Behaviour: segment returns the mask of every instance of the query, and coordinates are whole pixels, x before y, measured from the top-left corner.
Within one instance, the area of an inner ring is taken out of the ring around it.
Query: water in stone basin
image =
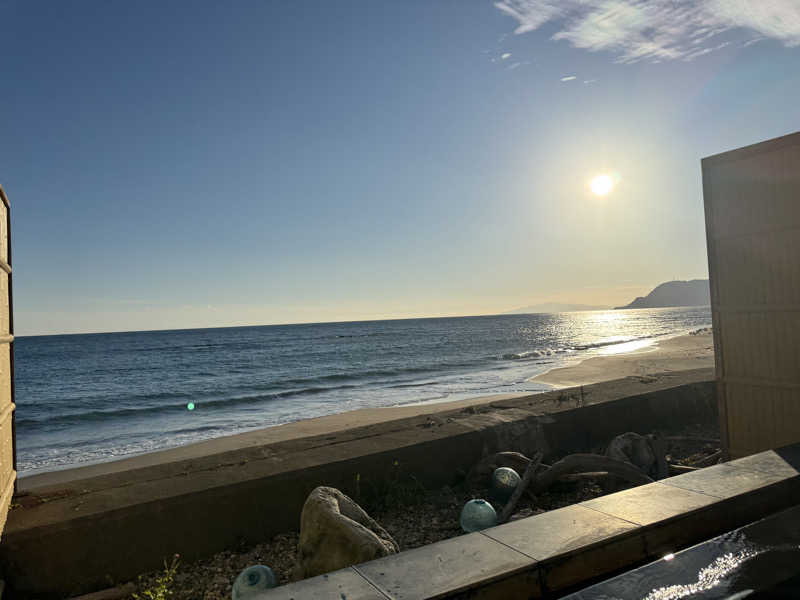
[[[564,600],[612,599],[673,600],[702,598],[708,600],[732,600],[742,598],[800,598],[800,506],[784,511],[674,554],[667,554],[660,560],[565,597]]]

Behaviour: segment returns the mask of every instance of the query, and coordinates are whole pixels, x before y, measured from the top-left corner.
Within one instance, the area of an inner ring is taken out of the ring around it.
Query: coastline
[[[331,433],[413,417],[429,415],[531,395],[530,392],[482,396],[445,402],[418,403],[390,407],[368,408],[323,416],[194,443],[174,448],[145,453],[115,460],[20,476],[19,487],[26,490],[57,485],[70,481],[205,457],[212,455]],[[554,389],[584,385],[628,377],[652,378],[655,382],[662,373],[714,367],[713,345],[710,330],[699,333],[680,336],[661,341],[651,340],[646,346],[623,353],[593,356],[571,366],[556,368],[530,379],[535,382],[547,385]]]
[[[629,352],[599,354],[588,358],[574,365],[554,368],[528,380],[549,385],[556,389],[585,385],[628,377],[655,378],[660,374],[693,369],[715,367],[712,331],[708,328],[695,333],[659,340],[650,340],[637,346],[632,343]]]
[[[531,395],[527,393],[516,393],[482,396],[446,402],[421,403],[389,407],[366,408],[312,418],[203,441],[168,449],[144,453],[116,460],[80,466],[72,466],[57,470],[19,476],[20,489],[30,489],[60,484],[64,482],[175,462],[201,458],[206,456],[343,431],[359,427],[384,423],[411,417],[422,416]]]

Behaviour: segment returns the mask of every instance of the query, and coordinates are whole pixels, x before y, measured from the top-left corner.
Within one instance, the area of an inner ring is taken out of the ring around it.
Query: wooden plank
[[[712,317],[712,334],[715,356],[716,394],[722,451],[726,457],[730,457],[730,438],[728,424],[728,410],[724,379],[724,350],[721,338],[722,330],[718,325],[719,319],[719,296],[718,281],[716,277],[710,276],[710,297]],[[707,257],[710,275],[715,273],[720,269],[717,265],[719,258],[719,253],[717,249],[716,234],[717,227],[714,218],[714,210],[715,203],[710,200],[718,193],[719,186],[725,183],[723,179],[716,176],[716,169],[706,168],[706,159],[702,163],[702,178],[707,246]]]
[[[9,405],[14,406],[11,394],[11,346],[8,344],[0,344],[0,412],[6,409]]]
[[[7,485],[9,480],[13,475],[14,469],[11,438],[13,434],[12,427],[12,414],[15,407],[11,402],[6,407],[0,420],[0,484],[3,488]]]
[[[755,313],[719,314],[719,326],[723,328],[726,347],[724,359],[726,378],[759,380],[779,386],[800,385],[800,381],[797,375],[800,370],[800,354],[797,347],[800,334],[800,315],[796,312],[761,312]]]
[[[7,482],[0,498],[0,507],[3,507],[0,511],[0,535],[1,537],[7,519],[8,511],[15,488],[16,476],[16,471],[12,471],[9,477],[9,481]]]
[[[728,424],[730,439],[730,452],[731,458],[737,458],[758,452],[758,448],[770,447],[774,436],[774,411],[775,395],[773,391],[767,391],[759,387],[750,386],[727,383]]]
[[[8,220],[8,209],[4,203],[0,203],[0,258],[3,262],[8,263],[8,226],[7,228]]]
[[[9,279],[10,275],[0,269],[0,336],[6,336],[10,334],[11,323],[10,319],[9,290]]]
[[[17,479],[16,474],[15,408],[14,399],[13,370],[13,321],[12,270],[10,220],[10,206],[4,190],[0,186],[0,253],[0,483],[2,487],[0,498],[0,536],[6,522],[12,496],[16,488]]]
[[[774,403],[775,429],[773,447],[781,447],[795,442],[797,438],[797,424],[800,420],[800,388],[792,390],[782,390],[780,394],[776,396]]]

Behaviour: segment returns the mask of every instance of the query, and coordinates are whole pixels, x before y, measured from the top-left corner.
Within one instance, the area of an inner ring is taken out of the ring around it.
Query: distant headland
[[[697,279],[688,281],[671,281],[660,284],[645,297],[638,297],[628,305],[616,307],[618,309],[652,308],[683,306],[702,306],[710,304],[710,291],[708,279]]]

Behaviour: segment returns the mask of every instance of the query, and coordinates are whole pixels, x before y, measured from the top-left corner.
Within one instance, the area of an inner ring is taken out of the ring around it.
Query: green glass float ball
[[[521,477],[514,469],[506,467],[500,467],[494,471],[491,478],[490,487],[493,496],[502,502],[506,502],[511,496],[521,481]]]
[[[264,590],[276,587],[278,583],[276,575],[269,566],[261,565],[256,565],[245,568],[235,579],[232,589],[232,598],[235,600],[257,597]]]
[[[482,530],[497,524],[497,515],[492,505],[484,499],[474,499],[467,502],[462,509],[460,517],[460,524],[462,529],[467,533]]]

